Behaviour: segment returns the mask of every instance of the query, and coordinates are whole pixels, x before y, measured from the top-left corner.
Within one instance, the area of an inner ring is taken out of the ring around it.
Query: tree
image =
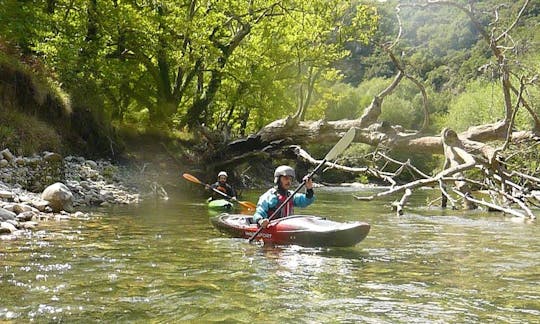
[[[370,199],[400,192],[406,192],[401,200],[395,204],[400,214],[412,190],[425,185],[439,185],[444,201],[456,201],[452,194],[463,200],[469,209],[477,205],[523,217],[535,218],[529,207],[535,200],[528,192],[540,186],[540,178],[525,173],[523,167],[511,170],[506,162],[511,155],[508,150],[509,146],[529,141],[538,142],[539,121],[534,102],[528,99],[527,89],[537,83],[537,71],[520,69],[516,48],[516,43],[510,34],[528,12],[529,0],[523,0],[519,7],[512,7],[513,11],[502,11],[505,7],[489,4],[480,10],[472,3],[463,5],[456,1],[433,1],[397,5],[399,31],[396,39],[381,45],[396,67],[397,73],[392,82],[375,97],[359,118],[339,121],[299,121],[290,117],[274,121],[261,129],[256,138],[267,153],[272,151],[266,146],[270,143],[284,144],[283,139],[292,138],[298,143],[304,143],[336,141],[343,132],[352,127],[357,128],[355,141],[375,146],[374,156],[401,165],[396,173],[368,167],[356,168],[328,164],[332,167],[353,172],[363,172],[390,182],[392,186],[389,190],[369,197],[357,197],[361,199]],[[459,134],[448,128],[441,130],[440,136],[428,135],[429,114],[427,93],[418,74],[409,71],[406,62],[408,56],[396,56],[394,52],[401,52],[399,45],[404,31],[400,13],[410,8],[417,11],[441,6],[454,9],[466,16],[491,53],[489,60],[481,69],[497,79],[502,100],[502,120],[480,125],[473,125]],[[424,98],[420,109],[424,115],[421,125],[415,130],[406,130],[403,126],[379,119],[386,99],[405,79],[412,81]],[[444,154],[446,162],[444,170],[432,176],[423,173],[408,162],[395,161],[387,154],[392,151],[403,151],[430,154]],[[399,186],[393,178],[407,168],[422,179]],[[531,122],[529,129],[517,129],[515,118],[520,108],[526,111]],[[493,200],[489,202],[472,197],[472,188],[481,188],[491,191]],[[318,163],[304,151],[295,146],[293,153],[301,159],[313,163]],[[480,169],[481,180],[468,177],[468,170]],[[229,148],[241,151],[243,147],[236,142]],[[522,211],[516,211],[506,206],[516,203]],[[453,184],[450,195],[447,185]],[[280,145],[274,145],[274,149],[280,149]],[[486,16],[480,16],[486,12],[491,12]],[[255,140],[251,138],[251,149]]]
[[[355,32],[357,38],[364,39],[371,33],[377,17],[370,7],[339,0],[285,0],[229,1],[169,0],[149,2],[129,1],[57,0],[40,3],[24,2],[21,7],[16,0],[7,0],[6,9],[0,12],[3,21],[9,22],[1,28],[9,38],[42,57],[74,97],[93,109],[115,120],[123,121],[125,117],[146,112],[152,124],[172,127],[185,126],[193,129],[203,125],[210,128],[253,129],[284,113],[296,113],[302,118],[319,84],[339,77],[331,63],[347,54],[343,46]]]

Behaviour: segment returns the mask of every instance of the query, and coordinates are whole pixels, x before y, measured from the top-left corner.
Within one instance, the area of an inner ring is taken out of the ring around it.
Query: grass
[[[4,111],[0,111],[0,149],[8,148],[14,154],[19,155],[28,156],[46,151],[59,152],[63,152],[62,140],[61,136],[51,127],[46,123],[33,116],[28,115],[17,111],[4,109]]]

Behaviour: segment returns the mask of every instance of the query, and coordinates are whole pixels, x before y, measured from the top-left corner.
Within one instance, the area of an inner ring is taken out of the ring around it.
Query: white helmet
[[[218,178],[222,176],[228,177],[228,174],[224,171],[220,171],[218,174]]]
[[[274,174],[274,182],[277,184],[279,181],[279,177],[282,176],[290,176],[294,178],[295,177],[295,173],[294,169],[289,166],[283,165],[276,168]]]

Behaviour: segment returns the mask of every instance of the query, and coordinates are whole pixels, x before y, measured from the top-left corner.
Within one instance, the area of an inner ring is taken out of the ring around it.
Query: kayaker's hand
[[[312,179],[307,177],[306,175],[303,180],[305,181],[306,190],[307,189],[311,189],[313,188],[313,184]]]
[[[205,189],[210,190],[211,189],[210,185],[206,184],[205,187]]]
[[[267,228],[269,223],[269,220],[265,218],[266,219],[261,219],[259,222],[260,227],[263,228]]]

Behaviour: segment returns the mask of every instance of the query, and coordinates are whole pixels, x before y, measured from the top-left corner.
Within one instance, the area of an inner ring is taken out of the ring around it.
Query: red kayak
[[[262,240],[266,243],[270,243],[278,245],[296,245],[314,247],[344,247],[353,246],[360,242],[368,235],[370,228],[369,223],[359,222],[352,222],[344,223],[332,221],[318,216],[302,215],[294,215],[283,218],[275,219],[270,222],[269,227],[259,233],[257,239]],[[249,239],[259,228],[253,221],[253,217],[249,215],[233,214],[223,213],[211,219],[213,225],[219,230],[234,237]]]

